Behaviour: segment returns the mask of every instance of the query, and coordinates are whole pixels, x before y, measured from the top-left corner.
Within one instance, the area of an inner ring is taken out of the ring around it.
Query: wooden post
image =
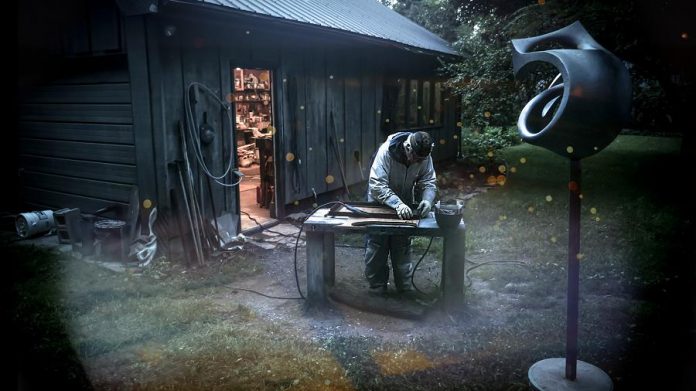
[[[444,240],[443,263],[442,280],[443,302],[445,310],[448,312],[460,309],[464,299],[465,247],[465,227],[464,223],[460,223],[456,229],[445,231]]]
[[[333,287],[335,283],[335,235],[333,232],[325,231],[323,235],[323,267],[324,283],[325,287]]]
[[[325,268],[325,233],[321,231],[316,231],[309,228],[306,232],[307,258],[307,301],[311,304],[324,304],[326,300],[325,277],[326,279]]]

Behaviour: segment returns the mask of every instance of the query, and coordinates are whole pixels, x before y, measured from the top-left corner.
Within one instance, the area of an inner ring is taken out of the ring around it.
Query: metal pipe
[[[572,159],[570,163],[569,204],[569,236],[568,253],[567,320],[566,351],[566,365],[565,367],[566,379],[571,380],[576,380],[577,364],[578,315],[579,282],[580,227],[581,191],[580,189],[581,175],[581,164],[579,159]]]
[[[184,189],[188,187],[189,195],[188,199],[190,200],[189,207],[191,211],[191,217],[193,221],[194,233],[197,239],[197,245],[202,254],[203,246],[201,239],[202,227],[200,213],[198,209],[198,202],[196,199],[196,193],[193,184],[193,173],[191,170],[191,165],[188,158],[188,148],[186,142],[186,135],[181,121],[179,121],[179,132],[181,136],[181,152],[183,156],[188,180]],[[201,256],[198,261],[202,265],[204,261],[203,257]],[[183,170],[179,165],[179,169],[183,171]]]
[[[194,244],[194,246],[198,263],[201,264],[203,259],[202,255],[201,248],[199,241],[193,222],[192,212],[191,211],[190,206],[186,192],[186,187],[184,181],[183,174],[181,166],[181,161],[177,161],[177,171],[182,192],[184,204],[186,209],[187,216],[189,223]]]

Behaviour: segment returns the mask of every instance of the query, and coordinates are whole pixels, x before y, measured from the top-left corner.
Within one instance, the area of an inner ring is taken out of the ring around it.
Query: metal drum
[[[21,213],[16,217],[15,225],[17,233],[20,238],[27,238],[48,232],[55,227],[55,223],[52,210],[45,210],[43,211],[37,211]]]
[[[123,253],[124,249],[124,245],[121,241],[125,240],[123,233],[126,225],[126,221],[106,219],[94,222],[95,251],[96,255],[110,261],[123,261],[127,254]]]

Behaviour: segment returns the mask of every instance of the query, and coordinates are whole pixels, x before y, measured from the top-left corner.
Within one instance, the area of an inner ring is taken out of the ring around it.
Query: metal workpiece
[[[561,29],[539,36],[512,40],[513,72],[517,78],[524,78],[538,63],[549,63],[557,69],[560,75],[549,87],[530,100],[521,111],[517,124],[521,137],[528,143],[541,146],[570,159],[581,159],[599,152],[612,142],[630,118],[631,96],[631,83],[628,71],[622,61],[603,47],[592,38],[579,21]],[[534,50],[538,45],[557,44],[561,47],[545,50]]]

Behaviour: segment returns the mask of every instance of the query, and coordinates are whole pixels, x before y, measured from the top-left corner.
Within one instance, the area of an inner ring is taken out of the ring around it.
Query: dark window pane
[[[424,81],[422,87],[422,106],[420,111],[421,113],[421,126],[431,126],[434,122],[431,115],[432,111],[431,102],[431,83],[428,81]]]
[[[442,101],[442,83],[437,81],[434,85],[433,113],[432,117],[434,121],[434,125],[441,125],[442,123],[443,112]]]
[[[406,96],[407,80],[403,79],[397,79],[398,87],[398,94],[396,112],[396,127],[401,128],[405,126],[406,122]]]
[[[409,84],[409,89],[408,112],[408,118],[407,127],[416,127],[418,124],[418,80],[411,80]]]

